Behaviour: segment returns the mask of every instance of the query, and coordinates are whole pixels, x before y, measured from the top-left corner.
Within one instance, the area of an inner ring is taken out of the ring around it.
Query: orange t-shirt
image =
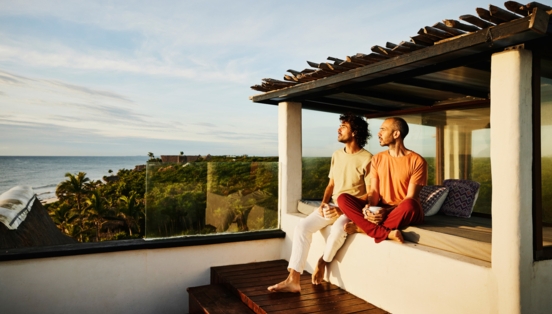
[[[372,158],[371,163],[370,177],[379,179],[379,192],[382,204],[396,205],[405,199],[408,191],[408,187],[410,183],[425,186],[427,183],[427,162],[419,155],[411,150],[406,156],[398,157],[393,157],[389,155],[388,150],[377,154]]]

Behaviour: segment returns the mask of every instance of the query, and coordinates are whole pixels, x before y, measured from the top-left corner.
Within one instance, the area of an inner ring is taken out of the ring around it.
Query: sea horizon
[[[15,156],[0,155],[0,194],[3,193],[16,186],[21,185],[31,186],[39,199],[43,200],[55,197],[55,190],[58,184],[66,179],[65,174],[70,173],[75,174],[79,172],[85,172],[88,178],[93,181],[100,180],[105,176],[114,175],[121,169],[133,169],[138,165],[144,165],[149,158],[147,155],[129,156],[34,156],[30,155],[26,156]],[[112,170],[111,175],[108,170]]]

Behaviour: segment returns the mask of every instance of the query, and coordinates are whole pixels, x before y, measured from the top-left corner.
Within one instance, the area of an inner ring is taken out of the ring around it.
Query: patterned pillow
[[[470,217],[477,199],[480,185],[478,182],[468,180],[448,179],[443,182],[444,186],[449,187],[449,193],[441,209],[441,212],[446,215],[466,218]]]
[[[448,188],[444,186],[424,186],[420,192],[420,201],[425,214],[425,216],[430,216],[435,215],[439,211],[447,196],[449,192]]]

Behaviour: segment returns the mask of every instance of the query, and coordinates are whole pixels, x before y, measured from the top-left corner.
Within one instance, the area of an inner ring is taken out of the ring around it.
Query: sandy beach
[[[58,198],[56,197],[52,197],[54,198],[49,198],[41,200],[40,201],[43,205],[52,203],[58,201]]]

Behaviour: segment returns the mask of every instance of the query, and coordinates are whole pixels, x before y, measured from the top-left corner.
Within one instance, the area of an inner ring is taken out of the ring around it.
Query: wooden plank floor
[[[283,280],[288,276],[287,261],[283,260],[224,266],[211,268],[211,284],[221,284],[237,295],[246,304],[257,313],[339,313],[368,313],[373,314],[388,313],[334,285],[326,282],[320,285],[311,285],[311,274],[304,272],[301,278],[301,293],[272,293],[268,291],[267,287]]]

